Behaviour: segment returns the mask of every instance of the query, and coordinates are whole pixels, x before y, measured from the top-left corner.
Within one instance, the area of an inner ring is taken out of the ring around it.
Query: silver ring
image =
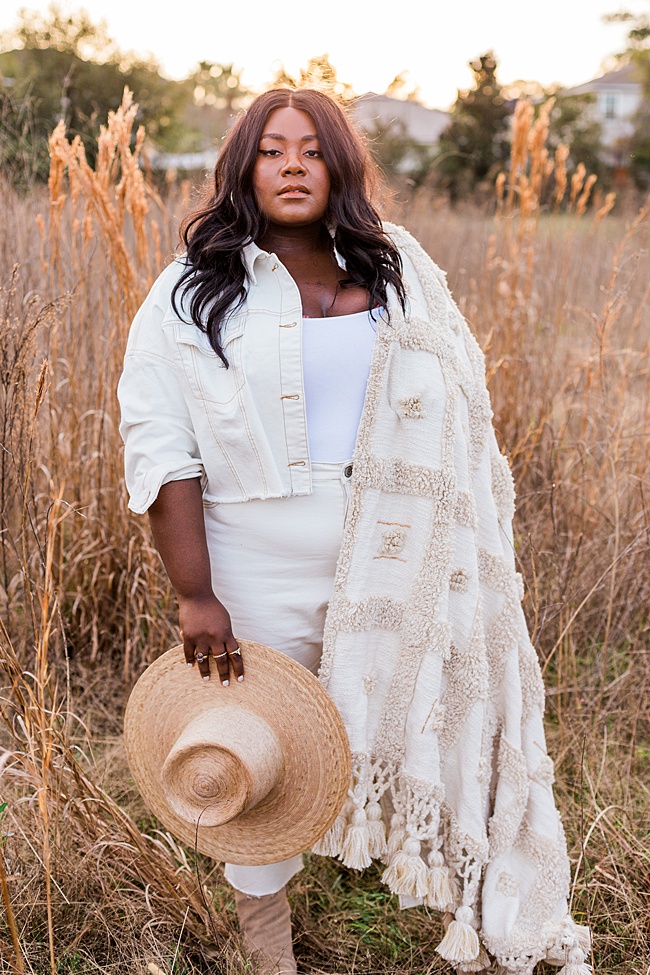
[[[201,652],[200,651],[197,655],[197,660],[200,664],[201,663],[206,659],[207,659],[207,655],[205,655]]]

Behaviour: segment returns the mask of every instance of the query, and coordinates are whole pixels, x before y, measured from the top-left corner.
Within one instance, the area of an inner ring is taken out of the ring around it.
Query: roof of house
[[[393,98],[387,95],[380,95],[370,92],[356,99],[352,108],[352,114],[360,125],[367,130],[372,128],[393,129],[395,135],[401,134],[422,145],[432,145],[436,143],[441,132],[449,124],[449,113],[441,110],[427,108],[417,102]]]
[[[614,88],[629,87],[635,89],[641,88],[642,82],[641,72],[637,64],[631,61],[618,68],[610,71],[587,82],[575,87],[566,90],[566,94],[579,94],[597,91],[607,88]]]

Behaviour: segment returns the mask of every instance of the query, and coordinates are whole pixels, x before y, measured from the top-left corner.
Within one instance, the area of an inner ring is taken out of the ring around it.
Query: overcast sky
[[[351,83],[357,92],[384,90],[397,73],[408,69],[412,82],[420,87],[423,100],[432,107],[447,108],[454,99],[458,88],[472,83],[467,61],[491,48],[496,52],[501,83],[522,79],[576,85],[597,75],[605,59],[625,46],[626,25],[605,25],[601,16],[625,8],[637,13],[650,13],[650,0],[543,0],[532,3],[521,0],[389,0],[324,0],[298,4],[260,0],[224,3],[219,0],[198,0],[152,5],[126,0],[87,0],[79,4],[64,4],[66,11],[84,7],[94,20],[105,19],[110,33],[124,49],[153,53],[169,77],[185,77],[199,60],[232,63],[243,70],[244,82],[256,89],[266,84],[280,63],[295,72],[309,57],[327,52],[339,71],[340,78]],[[11,27],[21,6],[46,11],[48,2],[0,0],[0,32]]]

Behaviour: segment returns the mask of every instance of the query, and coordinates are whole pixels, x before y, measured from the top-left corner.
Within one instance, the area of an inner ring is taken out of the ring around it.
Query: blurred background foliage
[[[22,9],[13,29],[0,35],[0,163],[4,176],[12,185],[25,187],[46,179],[49,165],[47,141],[52,130],[63,120],[69,137],[80,136],[92,165],[101,121],[120,105],[125,85],[132,91],[139,110],[137,122],[145,127],[148,138],[143,158],[160,162],[165,154],[206,153],[218,146],[234,116],[254,97],[235,65],[201,61],[184,80],[166,79],[155,59],[144,59],[120,48],[102,22],[94,23],[86,12],[65,13],[54,4],[46,14]],[[527,97],[539,108],[551,95],[555,97],[549,132],[549,148],[570,145],[569,171],[581,164],[598,177],[600,187],[610,190],[614,171],[603,150],[601,126],[594,112],[594,96],[565,93],[561,89],[545,90],[534,82],[520,82],[503,87],[498,80],[498,67],[494,52],[488,51],[469,62],[475,78],[469,90],[459,90],[446,127],[435,145],[416,141],[398,116],[389,124],[378,116],[376,123],[364,126],[374,154],[389,180],[398,179],[414,187],[425,184],[445,194],[452,203],[482,195],[508,158],[514,107],[518,98]],[[643,86],[643,97],[634,121],[634,132],[623,148],[626,172],[641,191],[650,187],[650,18],[622,11],[607,18],[629,24],[627,48],[619,54],[620,63],[636,63]],[[353,110],[359,93],[338,75],[327,54],[312,57],[294,77],[281,65],[269,85],[324,87]],[[389,99],[421,105],[419,92],[406,71],[399,73],[384,93]],[[181,162],[180,168],[206,169],[205,162]]]

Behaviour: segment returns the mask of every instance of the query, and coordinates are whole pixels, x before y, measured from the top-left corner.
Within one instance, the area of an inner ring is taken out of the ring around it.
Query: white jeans
[[[351,463],[313,463],[313,493],[307,496],[220,504],[204,508],[206,532],[211,561],[213,590],[230,614],[235,636],[269,645],[293,658],[316,673],[320,662],[324,621],[339,553],[347,503],[347,486],[351,473]],[[302,855],[278,863],[259,866],[225,864],[225,876],[232,886],[245,893],[260,896],[278,891],[302,868]]]

